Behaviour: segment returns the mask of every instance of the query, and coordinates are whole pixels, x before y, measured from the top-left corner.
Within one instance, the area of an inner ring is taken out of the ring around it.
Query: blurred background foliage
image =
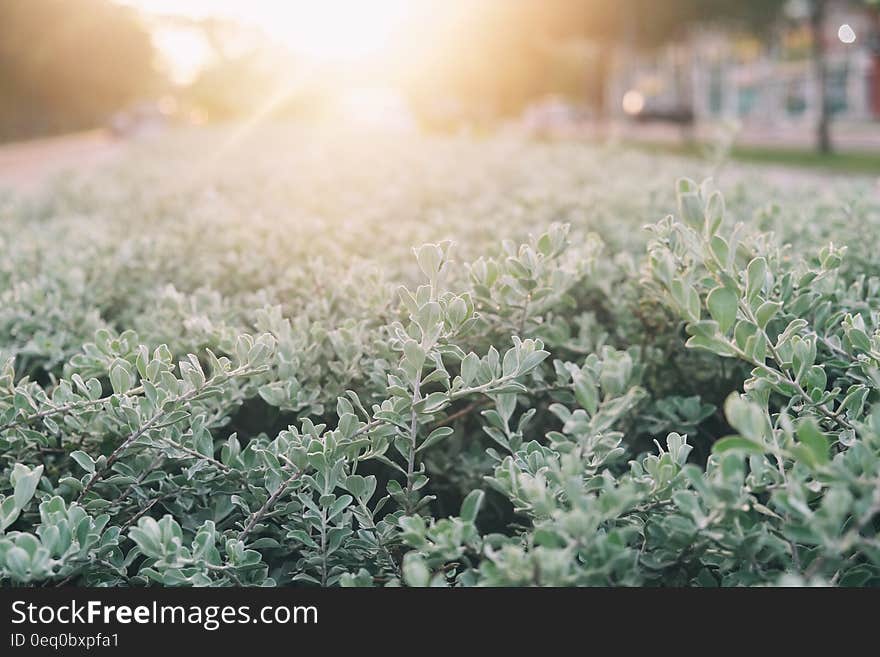
[[[456,0],[444,3],[418,2],[390,45],[397,60],[407,62],[406,66],[383,67],[379,74],[401,87],[420,122],[430,127],[447,127],[450,120],[482,123],[517,114],[534,99],[552,93],[576,97],[601,113],[611,59],[624,48],[651,48],[679,36],[694,21],[732,21],[751,26],[768,26],[783,4],[782,0],[670,0],[660,3],[643,0],[624,0],[612,3],[595,0]],[[162,65],[148,25],[134,8],[105,0],[0,0],[0,140],[57,133],[102,125],[116,110],[170,93],[205,120],[222,120],[248,115],[264,105],[287,84],[283,100],[270,103],[276,114],[315,115],[327,106],[328,86],[340,83],[327,70],[305,81],[298,77],[293,92],[289,83],[305,66],[291,54],[267,47],[261,40],[247,39],[242,27],[216,18],[189,21],[187,27],[200,32],[212,51],[207,65],[185,85],[175,84]]]
[[[102,0],[0,0],[0,139],[66,132],[100,125],[113,112],[140,98],[155,96],[165,83],[155,65],[155,51],[150,35],[133,9]]]
[[[806,86],[826,89],[808,114],[821,152],[831,150],[828,126],[835,111],[829,90],[845,73],[829,71],[826,50],[838,41],[828,34],[840,16],[860,15],[860,51],[854,58],[874,58],[865,70],[880,71],[880,32],[875,0],[569,0],[415,0],[397,5],[393,29],[380,33],[382,15],[389,18],[397,0],[378,0],[374,3],[243,3],[226,0],[209,3],[173,3],[160,0],[0,0],[0,141],[104,126],[133,108],[194,123],[274,117],[337,121],[341,95],[367,85],[394,88],[415,123],[428,129],[492,128],[548,98],[560,98],[601,126],[620,105],[621,83],[628,77],[657,73],[638,67],[671,44],[687,44],[687,36],[699,29],[722,30],[783,61],[796,48],[790,43],[800,37],[802,68],[811,70]],[[377,51],[324,60],[301,48],[309,33],[290,27],[319,13],[323,22],[312,40],[338,46],[372,37],[379,40]],[[685,120],[693,116],[693,59],[703,56],[686,46],[680,59],[665,67]],[[739,70],[726,81],[735,100],[724,112],[747,113],[761,92],[751,88],[760,82],[742,82]],[[764,94],[791,94],[792,81],[774,72],[769,82],[787,89]],[[874,90],[880,74],[869,72],[864,84]],[[760,62],[755,60],[751,78],[760,78]],[[876,113],[879,99],[862,103]],[[234,7],[239,14],[222,14],[221,7]],[[261,20],[247,23],[248,11]],[[181,77],[182,62],[190,69]]]

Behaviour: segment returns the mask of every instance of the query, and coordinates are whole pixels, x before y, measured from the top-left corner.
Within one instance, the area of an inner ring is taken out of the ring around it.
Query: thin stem
[[[252,515],[247,524],[239,535],[238,539],[243,542],[255,526],[266,514],[269,510],[287,490],[291,484],[297,480],[303,474],[302,470],[295,472],[282,483],[277,490],[270,495],[260,509]]]
[[[184,452],[193,457],[207,462],[213,465],[227,474],[234,474],[241,475],[240,471],[231,468],[213,457],[207,456],[193,449],[178,443],[168,438],[163,438],[163,440],[174,448]]]
[[[104,403],[110,400],[113,395],[111,395],[93,400],[82,400],[77,402],[73,402],[60,406],[49,408],[31,415],[17,418],[10,421],[0,427],[0,433],[13,427],[21,425],[28,425],[38,420],[55,415],[82,408],[86,408]],[[136,395],[143,392],[143,387],[140,386],[131,390],[126,393]]]
[[[412,510],[410,499],[413,490],[414,480],[415,455],[417,444],[418,420],[418,415],[415,406],[421,399],[420,393],[420,389],[421,369],[414,382],[413,391],[410,430],[410,447],[407,462],[406,509],[408,516]]]
[[[114,507],[119,504],[131,494],[137,486],[141,484],[146,477],[160,467],[160,466],[164,460],[164,455],[160,455],[154,460],[152,464],[137,477],[136,481],[129,486],[126,490],[111,502],[111,507]]]
[[[321,545],[320,543],[322,565],[321,570],[321,584],[322,588],[325,588],[327,584],[327,553],[326,549],[327,529],[327,512],[326,508],[322,508],[321,515]]]
[[[479,402],[474,402],[455,412],[435,424],[435,427],[439,427],[449,425],[459,419],[468,415],[474,411],[482,407],[488,405],[484,399]]]
[[[789,383],[795,387],[799,395],[810,405],[811,400],[807,392],[795,378],[788,367],[784,366],[784,362],[764,329],[760,328],[757,319],[749,307],[745,303],[741,301],[739,305],[748,320],[754,324],[761,332],[766,342],[768,350]],[[846,429],[854,430],[853,425],[836,413],[830,410],[823,404],[815,404],[814,407],[827,418],[839,424]]]
[[[136,523],[139,519],[145,515],[157,504],[162,500],[167,499],[173,495],[171,493],[155,498],[142,509],[122,525],[120,529],[120,533]]]
[[[760,325],[751,308],[740,298],[737,305],[745,317],[760,331],[764,338],[771,356],[780,368],[781,372],[789,383],[795,387],[799,395],[809,404],[811,400],[807,392],[784,365],[784,362],[764,329]],[[814,404],[815,408],[827,418],[847,429],[854,430],[853,425],[843,418],[839,414],[829,410],[824,404]],[[719,270],[724,272],[725,266],[720,261],[705,236],[701,236],[701,240]],[[750,358],[732,342],[731,345],[741,357],[747,361],[772,372],[764,363],[760,363],[754,359]],[[715,271],[711,273],[719,283],[723,283]]]
[[[236,376],[243,376],[254,372],[244,367],[226,373],[207,380],[199,387],[195,388],[176,399],[173,403],[165,402],[170,410],[160,410],[156,413],[143,425],[131,434],[108,456],[105,466],[99,471],[94,472],[75,501],[80,502],[91,489],[111,471],[111,467],[131,445],[179,406],[184,404],[197,397],[206,389],[219,383],[227,381]],[[203,455],[199,454],[200,458],[205,458]]]
[[[522,311],[517,328],[517,335],[522,338],[524,332],[529,313],[529,309],[531,298],[531,293],[529,293],[526,298],[523,306]]]
[[[107,459],[105,467],[99,471],[95,471],[78,496],[76,501],[80,502],[90,490],[109,473],[111,467],[125,451],[128,447],[149,430],[163,418],[168,414],[164,411],[160,411],[152,416],[148,421],[137,430],[128,436],[110,455]]]

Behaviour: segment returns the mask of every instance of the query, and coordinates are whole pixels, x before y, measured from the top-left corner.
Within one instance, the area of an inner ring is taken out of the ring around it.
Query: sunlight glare
[[[210,47],[203,37],[190,31],[171,28],[155,29],[153,36],[154,44],[167,60],[171,80],[178,84],[186,84],[193,81],[210,56]]]
[[[259,29],[272,41],[316,63],[348,63],[377,54],[384,49],[414,10],[417,0],[115,0],[156,16],[180,16],[198,20],[213,18],[233,21],[241,25]],[[164,50],[184,67],[190,66],[197,58],[182,44],[172,43]]]
[[[321,60],[338,61],[350,61],[374,54],[383,48],[400,25],[407,9],[407,2],[403,0],[378,0],[367,2],[360,0],[324,0],[320,2],[303,2],[277,3],[261,19],[262,26],[272,37],[277,39],[296,52]]]

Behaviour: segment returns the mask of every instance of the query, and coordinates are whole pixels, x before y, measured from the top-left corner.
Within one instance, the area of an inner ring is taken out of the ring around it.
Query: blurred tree
[[[433,127],[456,124],[462,120],[472,124],[482,124],[517,113],[535,97],[554,92],[568,90],[565,85],[578,84],[579,67],[575,67],[573,76],[566,79],[560,72],[567,70],[568,54],[546,39],[547,15],[536,0],[482,0],[475,2],[452,0],[442,3],[436,12],[431,2],[415,3],[416,10],[410,17],[412,24],[400,46],[400,60],[410,62],[403,80],[417,113],[424,122]]]
[[[155,69],[155,54],[151,40],[133,10],[105,0],[0,0],[0,139],[10,139],[82,129],[100,125],[114,112],[138,99],[155,93],[161,81]]]
[[[819,112],[816,127],[816,147],[820,153],[827,154],[832,151],[830,131],[830,120],[831,116],[827,82],[828,76],[826,55],[825,28],[828,0],[809,0],[809,18],[812,41],[812,55],[819,94]]]
[[[417,62],[408,81],[418,111],[422,116],[445,104],[468,116],[486,119],[515,114],[536,97],[549,93],[564,93],[587,101],[601,120],[608,105],[605,95],[615,59],[628,49],[647,50],[683,36],[689,27],[698,22],[724,22],[742,25],[755,32],[769,28],[786,0],[614,0],[483,0],[479,2],[446,0],[442,10],[432,12],[427,21],[423,15],[418,22],[427,26],[419,30],[415,23],[406,47],[407,56]],[[587,52],[564,46],[576,40],[594,45]]]
[[[827,154],[833,152],[833,147],[830,128],[832,117],[828,78],[827,49],[827,19],[830,0],[808,0],[809,19],[812,43],[812,54],[814,70],[820,92],[819,111],[816,127],[816,148],[820,153]],[[876,14],[880,5],[880,0],[843,0],[838,4],[847,4],[854,8],[860,8],[865,9],[872,13],[876,26]]]
[[[573,37],[587,38],[597,45],[589,98],[598,115],[603,116],[608,104],[605,96],[614,58],[622,56],[625,51],[652,50],[663,44],[681,39],[694,24],[722,24],[745,29],[760,36],[765,35],[774,24],[787,0],[663,0],[618,0],[614,2],[599,0],[544,0],[542,4],[550,22],[550,34],[558,38]]]
[[[257,111],[260,105],[269,101],[274,88],[278,85],[277,76],[257,53],[245,53],[216,58],[203,68],[194,81],[180,92],[184,101],[195,109],[202,118],[213,121],[233,119],[250,115]]]
[[[331,105],[331,88],[336,82],[324,70],[319,77],[290,52],[266,41],[264,32],[232,20],[214,17],[203,19],[174,19],[175,23],[196,31],[204,37],[210,49],[210,55],[193,81],[177,90],[180,100],[202,120],[221,121],[238,119],[293,118],[304,120],[315,120],[329,113]]]
[[[806,20],[809,26],[810,40],[810,54],[818,91],[818,110],[815,131],[815,144],[818,152],[829,155],[833,150],[833,143],[831,133],[831,125],[833,117],[831,93],[829,89],[829,80],[827,56],[829,33],[827,22],[829,11],[832,5],[847,6],[852,9],[861,9],[868,13],[869,34],[866,39],[872,51],[877,51],[878,33],[878,12],[880,1],[876,0],[804,0],[800,4],[791,3],[792,18]]]

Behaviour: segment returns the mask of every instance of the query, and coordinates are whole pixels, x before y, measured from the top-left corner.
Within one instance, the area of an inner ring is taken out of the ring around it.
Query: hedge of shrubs
[[[867,180],[774,188],[772,179],[726,166],[580,145],[488,140],[408,138],[390,142],[348,134],[331,142],[271,129],[246,136],[220,131],[179,135],[137,147],[100,173],[62,178],[37,197],[3,196],[0,214],[0,581],[3,585],[194,586],[482,586],[873,584],[880,582],[880,416],[873,409],[880,396],[878,194]]]

